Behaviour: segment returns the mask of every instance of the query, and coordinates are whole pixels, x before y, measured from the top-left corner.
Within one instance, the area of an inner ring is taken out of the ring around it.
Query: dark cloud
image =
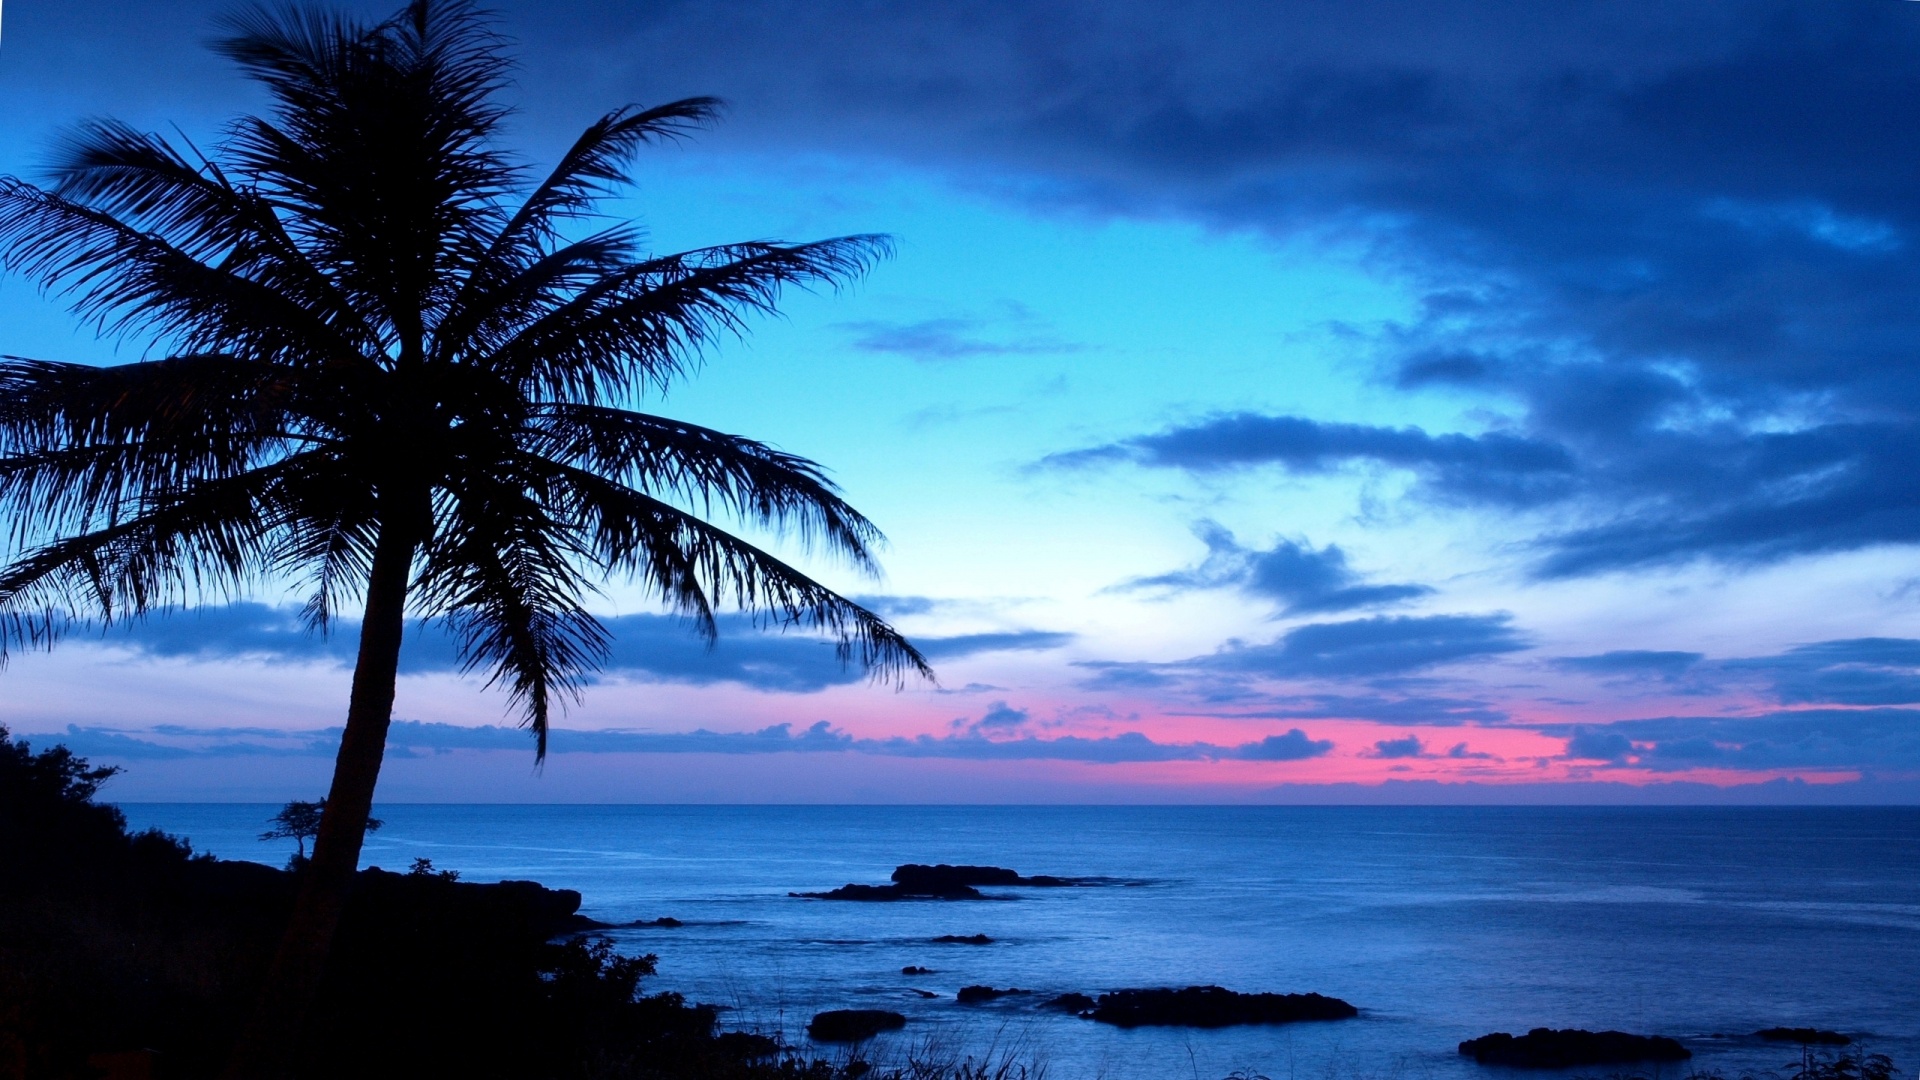
[[[1335,747],[1331,740],[1315,740],[1302,730],[1295,727],[1280,735],[1268,736],[1256,742],[1242,746],[1236,756],[1247,760],[1278,761],[1304,760],[1325,755]]]
[[[1433,593],[1430,587],[1412,584],[1368,584],[1348,565],[1345,552],[1334,544],[1317,550],[1308,543],[1282,539],[1266,552],[1242,547],[1229,531],[1209,521],[1197,531],[1209,551],[1203,563],[1185,570],[1129,581],[1124,588],[1153,588],[1182,590],[1236,587],[1250,594],[1280,602],[1282,614],[1331,613],[1402,602]]]
[[[1622,761],[1634,748],[1627,734],[1611,729],[1584,729],[1578,729],[1566,740],[1565,757],[1579,760]]]
[[[1196,668],[1280,678],[1363,678],[1406,674],[1465,660],[1485,658],[1527,649],[1526,637],[1512,627],[1510,615],[1488,615],[1383,616],[1342,622],[1308,624],[1290,631],[1274,642],[1260,645],[1233,644],[1212,655],[1186,662]]]
[[[769,692],[808,693],[865,679],[862,669],[840,663],[830,642],[805,633],[786,634],[758,629],[744,616],[721,616],[721,640],[710,649],[684,620],[672,616],[640,614],[603,618],[612,639],[603,674],[702,685],[730,682]],[[354,620],[338,620],[329,636],[310,633],[300,626],[295,609],[252,603],[238,604],[166,613],[107,631],[102,640],[152,656],[204,660],[251,658],[275,662],[352,664],[358,629]],[[988,652],[1055,649],[1071,641],[1073,635],[1043,630],[916,637],[914,641],[931,660],[953,660]],[[454,641],[440,624],[433,622],[411,626],[400,658],[403,675],[456,671],[461,667]]]
[[[1297,729],[1236,747],[1203,743],[1160,743],[1137,731],[1093,738],[1083,736],[991,738],[976,730],[940,737],[857,738],[820,721],[799,731],[784,723],[749,732],[650,732],[556,729],[550,734],[553,753],[620,753],[757,755],[775,753],[851,753],[895,757],[982,760],[1048,760],[1111,763],[1241,759],[1285,761],[1319,756],[1332,748],[1332,742],[1314,741]],[[82,754],[114,759],[219,758],[241,756],[332,756],[340,730],[296,731],[239,728],[134,730],[70,726],[65,734],[50,737]],[[396,721],[389,732],[389,754],[402,757],[463,750],[531,752],[530,734],[518,728]]]
[[[1892,705],[1920,703],[1920,639],[1865,638],[1828,641],[1799,646],[1776,656],[1730,660],[1718,665],[1722,671],[1737,674],[1758,674],[1766,680],[1773,696],[1783,704]]]
[[[1304,473],[1320,472],[1362,460],[1411,469],[1425,476],[1433,488],[1451,498],[1523,506],[1564,498],[1571,490],[1576,461],[1564,448],[1540,441],[1498,433],[1476,436],[1457,434],[1434,436],[1418,429],[1321,422],[1300,417],[1232,413],[1103,446],[1052,455],[1046,463],[1062,467],[1122,460],[1144,465],[1202,472],[1270,465]]]
[[[1701,767],[1741,770],[1810,769],[1909,772],[1920,769],[1920,710],[1876,708],[1872,709],[1802,709],[1742,717],[1679,716],[1631,720],[1567,731],[1567,757],[1670,771]]]

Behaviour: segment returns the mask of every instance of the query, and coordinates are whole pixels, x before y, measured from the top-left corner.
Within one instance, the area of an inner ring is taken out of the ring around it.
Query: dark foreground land
[[[0,1080],[149,1074],[162,1080],[215,1076],[250,1008],[298,885],[295,872],[195,855],[184,842],[157,832],[129,834],[120,811],[91,799],[105,775],[58,747],[34,755],[0,729]],[[480,886],[429,873],[404,875],[371,870],[361,873],[317,1004],[297,1053],[301,1075],[310,1077],[637,1078],[831,1078],[834,1069],[783,1058],[771,1039],[715,1032],[715,1012],[671,994],[642,994],[639,983],[654,970],[652,957],[624,958],[580,936],[579,895],[522,881]]]

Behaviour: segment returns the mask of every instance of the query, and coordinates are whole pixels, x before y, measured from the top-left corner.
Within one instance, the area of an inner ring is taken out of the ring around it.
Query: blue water
[[[611,931],[621,949],[659,955],[658,988],[727,1007],[725,1024],[801,1038],[809,1015],[823,1008],[890,1007],[911,1019],[882,1055],[937,1043],[948,1051],[1013,1053],[1044,1061],[1052,1078],[1219,1078],[1243,1068],[1277,1078],[1503,1077],[1457,1056],[1457,1041],[1492,1031],[1572,1026],[1674,1035],[1695,1051],[1685,1071],[1772,1072],[1799,1052],[1743,1037],[1760,1027],[1812,1025],[1856,1033],[1911,1073],[1920,1063],[1920,808],[1283,808],[448,806],[381,806],[386,827],[368,840],[365,863],[399,869],[421,856],[470,880],[531,879],[584,894],[584,913],[611,923],[675,916],[685,927]],[[952,993],[973,982],[1052,993],[1151,985],[1218,984],[1243,991],[1325,992],[1361,1007],[1357,1021],[1215,1031],[1121,1030],[1035,1010],[1037,996],[962,1007]],[[1140,879],[1129,887],[1000,890],[1006,901],[866,904],[789,899],[787,892],[885,880],[898,862],[982,862],[1034,873]],[[162,826],[221,856],[282,863],[287,845],[257,842],[271,806],[129,804],[133,824]],[[937,934],[991,935],[990,946],[933,945]],[[902,977],[904,965],[932,967],[934,976]]]

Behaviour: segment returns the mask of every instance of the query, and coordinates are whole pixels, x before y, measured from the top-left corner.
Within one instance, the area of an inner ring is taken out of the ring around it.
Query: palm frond
[[[50,170],[55,195],[108,214],[142,232],[153,233],[187,255],[266,286],[315,311],[342,334],[366,348],[379,337],[292,239],[270,201],[253,191],[236,187],[223,169],[203,157],[197,164],[162,138],[113,120],[92,120],[79,126],[61,141]]]
[[[818,540],[865,572],[878,572],[872,549],[884,540],[876,526],[846,503],[818,464],[760,442],[669,418],[601,406],[551,403],[538,406],[529,420],[531,452],[565,462],[654,495],[670,495],[710,510],[716,505],[744,520],[784,531],[793,530],[807,546]]]
[[[719,246],[648,260],[608,275],[561,306],[529,323],[501,345],[490,362],[507,377],[523,383],[540,398],[614,404],[647,387],[662,388],[698,363],[705,349],[721,336],[743,334],[747,314],[777,314],[776,300],[786,286],[839,288],[865,273],[873,263],[891,252],[891,239],[881,235],[857,235],[804,244],[754,243]]]
[[[585,552],[572,542],[571,530],[549,513],[540,478],[510,470],[475,472],[453,487],[439,509],[434,537],[423,554],[422,608],[442,618],[457,636],[464,671],[485,670],[489,686],[503,685],[537,739],[537,760],[545,760],[551,703],[556,695],[577,698],[581,674],[594,670],[607,654],[608,633],[581,603],[583,582],[577,568]]]
[[[275,488],[302,463],[298,456],[241,475],[201,483],[153,502],[127,518],[96,529],[55,539],[0,569],[0,657],[10,645],[48,645],[74,620],[96,618],[105,623],[140,616],[160,606],[189,603],[209,593],[231,596],[268,571],[277,518]]]
[[[757,625],[811,629],[833,637],[842,663],[860,663],[878,679],[904,680],[909,674],[931,680],[934,673],[924,657],[900,634],[873,612],[827,588],[773,555],[668,503],[588,471],[546,462],[558,493],[579,521],[595,557],[613,571],[629,573],[650,586],[669,607],[693,619],[704,638],[715,640],[714,606],[725,603],[746,612]]]
[[[290,231],[345,292],[379,311],[405,353],[419,350],[425,329],[456,290],[459,255],[481,249],[505,219],[498,204],[513,188],[521,170],[491,143],[506,109],[495,100],[510,63],[477,7],[457,0],[416,0],[394,19],[375,27],[259,9],[229,23],[231,34],[218,47],[269,86],[276,100],[274,119],[249,118],[236,125],[228,148],[239,168],[290,214]]]
[[[317,365],[355,359],[361,355],[355,333],[345,333],[311,308],[266,283],[250,279],[229,268],[205,263],[153,233],[142,232],[106,213],[10,178],[0,178],[0,267],[37,279],[48,292],[72,298],[73,311],[107,334],[124,335],[142,331],[169,336],[182,352],[223,352],[254,359]]]

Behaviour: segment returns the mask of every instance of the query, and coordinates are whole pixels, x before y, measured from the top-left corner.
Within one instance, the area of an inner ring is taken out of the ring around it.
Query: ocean
[[[609,930],[621,951],[659,956],[651,988],[722,1006],[723,1025],[801,1039],[815,1010],[883,1007],[909,1016],[906,1030],[880,1038],[874,1054],[1015,1055],[1060,1080],[1217,1080],[1237,1072],[1291,1080],[1505,1077],[1456,1054],[1460,1039],[1539,1026],[1621,1030],[1680,1038],[1695,1058],[1657,1074],[1771,1075],[1800,1051],[1750,1037],[1760,1027],[1815,1026],[1851,1033],[1910,1073],[1920,1066],[1920,808],[1116,807],[822,807],[382,805],[363,862],[400,870],[421,856],[472,881],[529,879],[583,893],[583,913],[611,924],[674,917],[681,927]],[[1357,1020],[1214,1030],[1118,1029],[1035,1008],[1058,992],[1193,984],[1338,996],[1360,1007]],[[1004,900],[859,903],[790,898],[852,882],[883,884],[897,863],[987,863],[1031,874],[1117,878],[1098,888],[983,888]],[[274,806],[127,804],[130,822],[174,832],[220,857],[284,863],[291,844],[256,840]],[[1036,990],[982,1005],[957,1004],[954,991],[969,983]],[[1656,1075],[1651,1067],[1575,1070],[1585,1076]],[[990,945],[934,944],[935,936],[988,934]]]

